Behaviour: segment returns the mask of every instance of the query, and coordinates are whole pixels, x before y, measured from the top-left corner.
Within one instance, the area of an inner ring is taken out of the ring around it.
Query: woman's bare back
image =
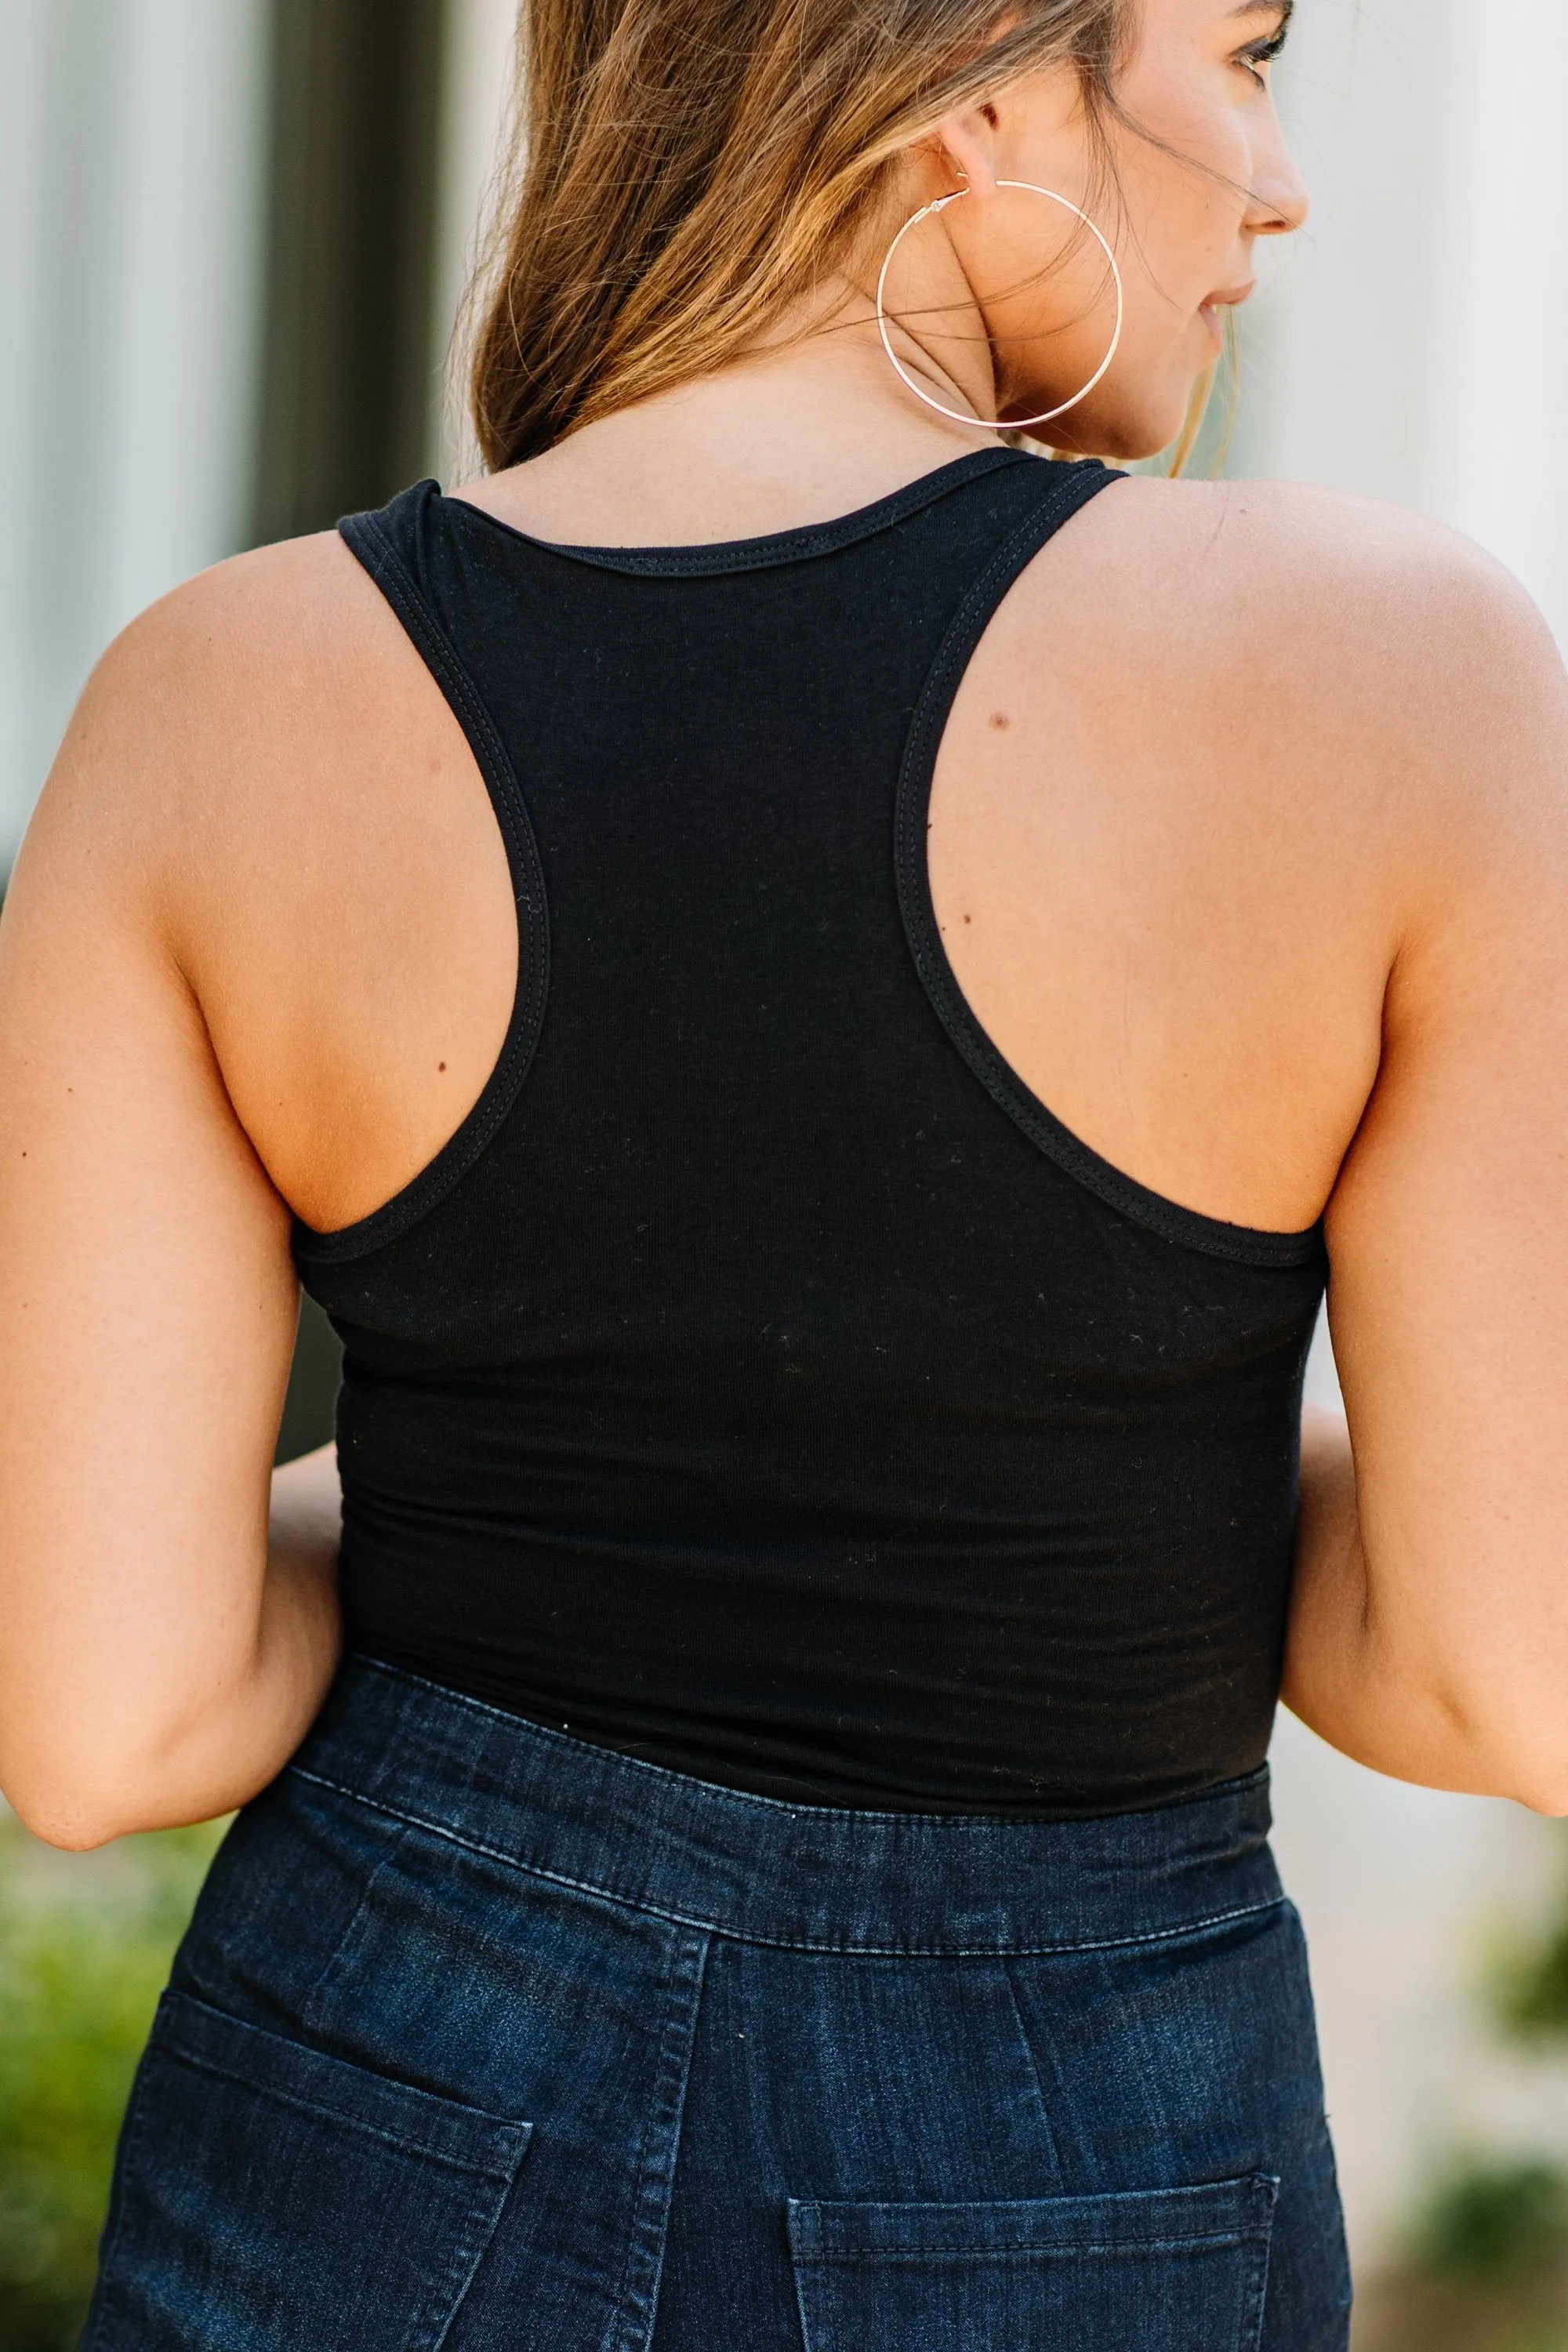
[[[1260,485],[1191,486],[1130,480],[1091,504],[1036,560],[1002,606],[963,678],[939,757],[928,854],[945,947],[973,1012],[1033,1092],[1092,1148],[1152,1190],[1235,1223],[1296,1232],[1322,1213],[1379,1071],[1385,992],[1423,858],[1440,852],[1443,698],[1402,694],[1394,650],[1447,606],[1507,598],[1486,564],[1391,511]],[[145,630],[194,680],[193,721],[206,736],[188,782],[163,767],[164,796],[139,854],[153,854],[231,1099],[279,1192],[308,1223],[326,1229],[365,1216],[431,1160],[481,1091],[505,1035],[516,979],[516,927],[504,850],[481,776],[443,696],[379,596],[335,538],[247,557],[179,594]],[[531,520],[527,472],[484,487],[489,511]]]

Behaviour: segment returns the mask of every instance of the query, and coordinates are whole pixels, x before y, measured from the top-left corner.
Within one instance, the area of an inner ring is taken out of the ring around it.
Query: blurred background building
[[[0,863],[10,856],[83,676],[109,639],[138,609],[196,569],[256,541],[330,526],[343,510],[379,501],[443,457],[443,362],[501,115],[512,10],[491,0],[0,0],[0,429],[13,456],[0,559]]]
[[[192,572],[248,543],[327,526],[429,470],[451,478],[462,439],[444,363],[504,120],[510,0],[0,0],[0,442],[11,452],[0,554],[0,872],[14,848],[75,695],[96,656],[132,614]],[[1568,7],[1554,0],[1301,0],[1279,97],[1318,201],[1306,235],[1266,255],[1267,285],[1247,320],[1241,423],[1229,470],[1305,478],[1420,507],[1480,539],[1521,575],[1568,644]],[[1469,2153],[1568,2155],[1568,2073],[1555,2057],[1509,2055],[1474,1998],[1491,1938],[1547,1918],[1560,1893],[1563,1834],[1508,1807],[1403,1790],[1342,1761],[1288,1722],[1277,1745],[1280,1855],[1312,1935],[1330,2089],[1356,2249],[1367,2270],[1390,2263],[1434,2170]],[[333,1359],[312,1325],[291,1402],[286,1452],[324,1434]],[[1333,1393],[1327,1341],[1314,1357],[1313,1388]]]

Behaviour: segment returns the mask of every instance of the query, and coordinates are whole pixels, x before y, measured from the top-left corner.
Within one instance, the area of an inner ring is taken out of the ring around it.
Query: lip
[[[1240,285],[1211,294],[1200,307],[1199,315],[1218,349],[1223,349],[1225,339],[1224,312],[1246,303],[1255,290],[1257,280],[1253,278]]]

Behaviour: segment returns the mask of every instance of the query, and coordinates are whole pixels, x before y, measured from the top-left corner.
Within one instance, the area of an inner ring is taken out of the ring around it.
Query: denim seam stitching
[[[1267,2247],[1270,2233],[1267,2228],[1256,2227],[1150,2239],[1026,2240],[1007,2245],[956,2242],[912,2248],[847,2245],[830,2252],[795,2255],[795,2260],[804,2264],[826,2266],[927,2264],[955,2256],[1008,2260],[1044,2254],[1062,2254],[1072,2258],[1136,2256],[1195,2249],[1230,2250],[1253,2243]]]
[[[1267,2308],[1268,2279],[1271,2263],[1274,2224],[1279,2183],[1278,2177],[1268,2177],[1270,2181],[1270,2195],[1267,2221],[1259,2240],[1261,2258],[1251,2284],[1250,2307],[1243,2315],[1243,2322],[1238,2339],[1238,2352],[1260,2352]]]
[[[521,2134],[522,2143],[510,2167],[477,2163],[445,2152],[357,2116],[186,2049],[177,2042],[159,2042],[158,2054],[166,2061],[186,2065],[193,2071],[235,2084],[250,2094],[275,2100],[303,2114],[351,2129],[399,2151],[476,2179],[508,2187],[517,2174],[531,2137],[531,2126],[501,2123],[499,2129]]]
[[[680,1782],[686,1776],[633,1755],[603,1748],[402,1666],[395,1666],[363,1653],[355,1653],[352,1661],[356,1671],[373,1673],[387,1683],[408,1682],[437,1695],[442,1701],[483,1716],[515,1732],[521,1722],[530,1736],[587,1758],[609,1757],[615,1765],[664,1782]],[[969,1829],[977,1820],[991,1827],[1041,1826],[1041,1817],[910,1812],[853,1807],[855,1821],[917,1825],[947,1832]],[[758,1810],[776,1815],[836,1816],[847,1809],[768,1797],[715,1783],[702,1783],[703,1801]],[[1269,1769],[1264,1764],[1249,1774],[1152,1810],[1165,1815],[1221,1793],[1243,1790],[1264,1781]],[[1081,1816],[1087,1822],[1119,1816]],[[1043,1817],[1047,1826],[1058,1817]]]
[[[500,2210],[528,2151],[533,2132],[531,2125],[504,2126],[523,2133],[522,2146],[509,2172],[483,2172],[331,2110],[281,2092],[163,2042],[156,2043],[158,2057],[188,2064],[193,2071],[208,2073],[299,2108],[302,2112],[333,2123],[344,2123],[389,2146],[465,2174],[476,2183],[489,2180],[501,2194],[487,2229],[470,2194],[466,2237],[452,2255],[439,2302],[430,2293],[416,2336],[410,2338],[409,2352],[441,2352],[499,2222]],[[112,2214],[112,2233],[102,2245],[90,2335],[83,2337],[82,2352],[99,2352],[113,2317],[119,2284],[109,2274],[125,2227],[128,2185],[145,2136],[145,2102],[136,2102],[134,2095],[116,2167],[117,2210]],[[151,2042],[142,2062],[137,2088],[154,2045]]]
[[[1058,2181],[1065,2179],[1060,2153],[1037,2054],[1026,2023],[1009,1963],[1011,1956],[1005,1953],[998,1956],[1002,1974],[1020,2042],[1036,2088],[1047,2146]]]
[[[320,2030],[325,1989],[339,1966],[384,1873],[393,1865],[407,1833],[407,1824],[402,1824],[388,1847],[366,1875],[354,1907],[322,1966],[300,1998],[299,2011],[300,2023]]]
[[[1061,1942],[1014,1945],[917,1945],[834,1942],[767,1935],[678,1911],[630,1894],[543,1867],[462,1833],[435,1820],[388,1803],[296,1763],[286,1769],[303,1780],[535,1879],[588,1895],[731,1942],[777,1949],[809,1950],[843,1957],[939,1958],[1038,1957],[1157,1946],[1179,1942],[1279,1908],[1283,1895],[1148,1933]]]
[[[670,2206],[699,2011],[700,2008],[710,1937],[687,1934],[675,1939],[662,1991],[668,2002],[651,2101],[634,2167],[637,2183],[635,2209],[617,2293],[621,2309],[610,2352],[646,2352],[655,2329]]]

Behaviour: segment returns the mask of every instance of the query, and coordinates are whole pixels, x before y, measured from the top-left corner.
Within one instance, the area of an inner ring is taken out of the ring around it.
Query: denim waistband
[[[350,1660],[290,1770],[399,1820],[552,1882],[742,1941],[825,1951],[951,1956],[1089,1949],[1171,1940],[1269,1908],[1283,1898],[1267,1841],[1270,1822],[1267,1770],[1169,1808],[1065,1822],[829,1810],[735,1792],[589,1745],[369,1659]]]

